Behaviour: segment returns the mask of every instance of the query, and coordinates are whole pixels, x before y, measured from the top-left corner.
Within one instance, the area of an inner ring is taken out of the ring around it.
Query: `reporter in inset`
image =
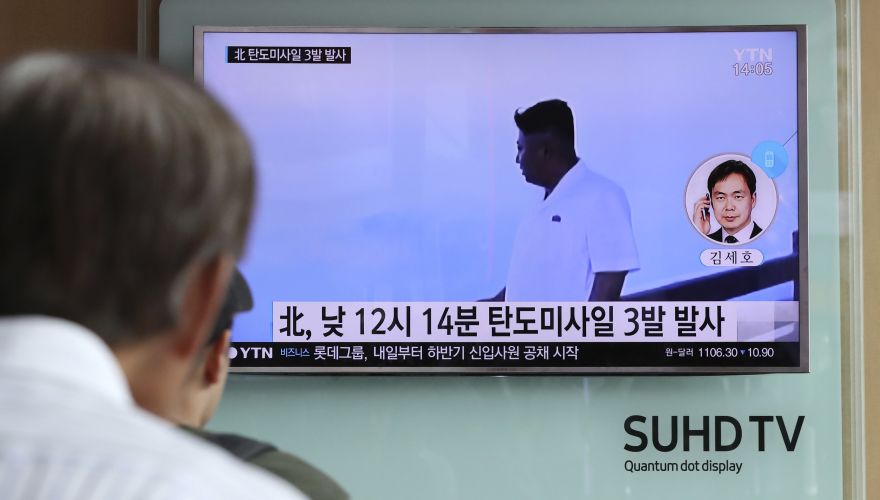
[[[748,242],[760,235],[763,230],[752,218],[752,213],[757,203],[756,176],[750,167],[741,161],[731,159],[718,164],[710,174],[707,181],[707,193],[705,198],[701,198],[694,204],[693,220],[695,225],[704,235],[717,242],[734,245]],[[710,223],[709,216],[710,209],[720,226],[716,231],[710,233]]]

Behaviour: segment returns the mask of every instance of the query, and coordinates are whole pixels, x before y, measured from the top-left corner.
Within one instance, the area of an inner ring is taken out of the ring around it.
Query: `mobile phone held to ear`
[[[703,220],[708,220],[709,216],[709,208],[707,207],[703,207],[702,210],[702,214]],[[709,193],[708,192],[705,196],[706,201],[709,201],[710,197]]]

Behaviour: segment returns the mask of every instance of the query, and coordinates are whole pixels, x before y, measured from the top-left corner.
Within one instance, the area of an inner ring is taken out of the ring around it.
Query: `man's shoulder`
[[[606,176],[597,172],[585,165],[579,167],[581,171],[579,178],[580,183],[584,185],[582,186],[587,190],[606,191],[610,190],[614,191],[618,190],[622,191],[621,187],[617,182]]]
[[[251,464],[264,469],[288,481],[306,494],[313,500],[347,500],[349,497],[346,491],[333,479],[315,466],[296,456],[277,449],[273,449],[260,454],[251,459]]]
[[[201,429],[195,429],[188,427],[183,427],[183,429],[225,450],[241,460],[249,461],[253,458],[266,452],[277,450],[277,448],[272,444],[236,434],[211,432]]]
[[[608,205],[609,203],[614,205],[627,204],[625,192],[621,186],[611,179],[594,171],[585,165],[579,164],[570,171],[571,177],[567,176],[553,192],[553,198],[548,204],[556,207],[563,206],[579,211],[595,209],[595,205]],[[544,207],[549,205],[545,203]]]
[[[95,482],[107,484],[109,496],[115,487],[121,491],[133,491],[148,497],[222,500],[240,498],[274,498],[292,500],[303,500],[303,496],[270,474],[243,463],[219,449],[183,432],[157,417],[133,406],[125,406],[83,393],[82,399],[73,399],[65,404],[39,397],[40,401],[24,401],[17,414],[0,415],[0,451],[13,447],[21,451],[16,460],[18,464],[40,475],[61,463],[70,473],[69,477],[93,477]],[[46,477],[47,487],[64,489],[70,485],[68,477]],[[0,489],[11,484],[5,480],[0,482]],[[0,452],[0,470],[4,465],[4,457]]]
[[[303,496],[275,477],[236,459],[223,451],[196,437],[188,434],[172,426],[164,426],[163,422],[155,424],[164,428],[154,434],[152,441],[144,452],[152,454],[157,462],[159,477],[164,477],[169,484],[183,484],[195,494],[202,494],[216,498],[230,498],[259,497],[303,500]],[[156,417],[145,415],[145,421]]]
[[[334,480],[319,469],[299,457],[279,450],[274,445],[241,435],[224,433],[215,433],[202,430],[186,429],[194,434],[224,449],[233,455],[275,475],[287,481],[306,494],[313,500],[344,500],[349,498],[344,489]]]
[[[750,238],[754,238],[758,236],[762,231],[762,228],[756,223],[754,223],[752,231],[750,235]]]
[[[628,205],[626,194],[622,186],[613,180],[584,166],[578,178],[577,189],[571,191],[572,197],[578,200],[581,205],[586,204],[594,209],[596,204],[606,209],[615,207]]]
[[[707,235],[709,238],[715,241],[720,242],[722,241],[722,229],[719,228],[718,230]]]

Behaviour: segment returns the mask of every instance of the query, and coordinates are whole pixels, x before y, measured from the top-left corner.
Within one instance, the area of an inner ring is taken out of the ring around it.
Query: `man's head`
[[[253,301],[251,291],[243,275],[236,269],[231,280],[224,301],[210,335],[197,358],[196,368],[185,385],[185,401],[174,414],[162,415],[173,421],[196,428],[202,427],[211,417],[220,401],[225,386],[229,365],[229,351],[231,331],[235,314],[253,309]]]
[[[254,177],[249,144],[230,116],[200,88],[157,68],[127,59],[48,54],[22,58],[0,69],[0,233],[5,243],[0,256],[0,315],[40,314],[64,318],[90,328],[112,348],[127,375],[136,400],[149,409],[168,404],[204,339],[226,286],[235,257],[241,253],[252,209]]]
[[[522,112],[516,111],[513,118],[519,130],[516,159],[527,182],[550,189],[552,189],[576,161],[573,113],[565,101],[556,99],[540,102]]]
[[[730,234],[735,234],[752,222],[751,213],[756,203],[756,177],[753,171],[743,162],[736,160],[728,160],[716,166],[710,174],[708,180],[708,189],[715,218],[724,229]]]

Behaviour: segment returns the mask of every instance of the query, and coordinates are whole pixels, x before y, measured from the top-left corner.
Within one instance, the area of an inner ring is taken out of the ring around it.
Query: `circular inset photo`
[[[777,207],[777,194],[774,182],[763,170],[754,164],[749,156],[741,154],[722,154],[713,157],[701,164],[690,177],[685,194],[685,210],[692,225],[703,237],[715,243],[726,245],[742,245],[760,237],[773,221]]]

